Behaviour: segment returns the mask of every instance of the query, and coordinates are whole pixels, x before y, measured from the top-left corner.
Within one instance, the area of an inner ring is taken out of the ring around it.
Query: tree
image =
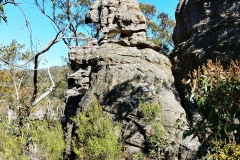
[[[158,11],[154,5],[150,4],[148,4],[140,3],[140,8],[141,10],[144,14],[147,20],[147,33],[148,39],[155,43],[157,45],[162,46],[162,52],[166,54],[169,54],[170,48],[171,50],[174,46],[173,42],[172,37],[173,30],[175,25],[175,21],[170,18],[168,14],[161,12]]]
[[[3,97],[1,97],[8,101],[7,102],[8,106],[17,112],[17,116],[19,121],[19,125],[22,125],[24,120],[29,114],[29,109],[30,95],[29,90],[31,90],[31,85],[30,87],[31,82],[26,78],[30,73],[25,70],[19,70],[18,67],[26,67],[30,65],[31,65],[31,60],[32,56],[31,52],[27,51],[24,51],[24,45],[20,44],[15,40],[14,40],[9,44],[11,45],[4,46],[0,45],[0,63],[2,69],[4,69],[0,72],[2,72],[1,78],[3,78],[2,80],[0,93],[2,93]]]
[[[44,0],[35,0],[35,4],[42,13],[53,22],[56,27],[58,31],[62,30],[67,27],[68,28],[63,39],[64,43],[70,48],[72,47],[70,46],[78,46],[83,44],[87,41],[86,40],[92,37],[98,37],[98,32],[96,27],[92,24],[89,25],[85,24],[85,16],[93,0],[53,0],[50,2],[48,2]],[[47,12],[50,11],[50,13]]]
[[[6,89],[5,95],[4,97],[8,99],[12,104],[10,105],[17,106],[20,104],[20,100],[24,100],[22,93],[23,93],[24,87],[26,87],[24,83],[24,78],[27,74],[27,72],[23,70],[18,70],[16,66],[15,66],[18,62],[19,66],[22,63],[28,62],[29,60],[32,56],[30,52],[28,51],[23,51],[24,47],[24,45],[23,44],[19,44],[16,40],[13,40],[10,45],[4,46],[0,45],[0,58],[1,62],[0,65],[2,69],[4,69],[2,76],[3,80],[7,82],[7,84],[5,83],[1,83],[1,86]],[[28,63],[25,65],[21,65],[24,66],[31,65]],[[14,90],[14,94],[12,93]]]

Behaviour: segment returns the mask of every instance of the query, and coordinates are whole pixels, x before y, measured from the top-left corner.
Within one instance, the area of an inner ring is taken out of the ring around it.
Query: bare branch
[[[13,1],[5,1],[7,2],[3,2],[2,5],[11,4],[16,5],[14,6],[18,6],[18,4],[20,4]]]
[[[34,75],[33,79],[34,83],[34,91],[31,99],[31,103],[33,104],[37,96],[38,88],[38,80],[37,78],[38,72],[37,68],[38,70],[38,57],[42,54],[46,52],[56,43],[60,40],[59,36],[62,31],[61,31],[59,32],[58,32],[54,39],[47,44],[43,50],[39,52],[35,55],[34,64]],[[50,90],[52,90],[52,88],[51,87],[49,91],[52,92]]]
[[[53,6],[53,18],[51,17],[47,14],[46,13],[44,7],[41,7],[38,2],[39,1],[35,0],[35,4],[42,13],[43,14],[53,22],[60,32],[62,30],[60,26],[58,25],[56,21],[55,10],[55,6]],[[67,41],[64,39],[63,40],[64,42],[68,48],[71,48]],[[42,5],[44,6],[44,0]]]
[[[73,39],[84,40],[88,40],[93,38],[90,37],[82,38],[74,37],[60,37],[63,39]]]
[[[49,64],[48,66],[48,74],[51,81],[52,85],[46,89],[46,91],[42,94],[40,95],[42,96],[38,96],[40,97],[36,99],[32,104],[32,106],[34,106],[38,104],[41,100],[51,93],[55,86],[55,84],[53,80],[50,72],[50,69]],[[46,54],[44,55],[46,55],[46,59],[48,65],[48,59],[48,58]]]
[[[32,37],[32,31],[31,26],[28,20],[27,19],[27,18],[23,10],[19,4],[21,4],[13,1],[15,0],[9,1],[11,0],[7,1],[1,4],[5,5],[8,4],[13,4],[13,5],[18,7],[20,10],[25,20],[25,24],[28,29],[30,38],[30,43],[31,51],[33,52],[32,48],[33,44]]]

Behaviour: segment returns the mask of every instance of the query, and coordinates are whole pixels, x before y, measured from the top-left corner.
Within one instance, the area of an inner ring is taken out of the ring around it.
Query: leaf
[[[4,13],[4,9],[2,4],[0,4],[0,12],[3,13]]]
[[[213,105],[210,110],[209,117],[210,118],[211,118],[214,110],[214,109]]]
[[[7,17],[5,16],[4,15],[3,19],[6,24],[7,22]]]
[[[224,126],[224,131],[226,135],[228,135],[227,128],[227,126]]]

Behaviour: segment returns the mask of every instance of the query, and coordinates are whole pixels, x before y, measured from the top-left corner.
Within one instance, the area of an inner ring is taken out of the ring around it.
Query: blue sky
[[[31,25],[32,31],[32,37],[34,42],[34,46],[37,46],[38,51],[42,49],[38,44],[39,41],[43,47],[47,45],[47,43],[55,37],[56,33],[50,21],[43,15],[40,12],[35,6],[30,3],[33,0],[16,0],[16,2],[21,2],[20,6],[21,6],[27,18]],[[5,11],[8,18],[8,25],[3,22],[0,25],[0,44],[6,45],[10,44],[13,39],[16,39],[20,43],[26,45],[26,49],[28,49],[30,45],[28,28],[27,30],[25,23],[25,20],[19,8],[18,8],[10,4],[5,7]],[[67,57],[68,49],[62,41],[52,47],[47,53],[49,60],[50,66],[60,66],[65,64],[60,57],[62,56]],[[180,0],[139,0],[139,2],[147,3],[155,5],[159,11],[167,12],[174,20],[174,14],[177,4]]]

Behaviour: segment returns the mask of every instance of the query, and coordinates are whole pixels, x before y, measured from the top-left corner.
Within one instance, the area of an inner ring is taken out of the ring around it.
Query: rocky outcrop
[[[104,36],[100,41],[100,44],[105,43],[116,43],[120,44],[124,46],[134,46],[144,48],[151,48],[159,52],[160,47],[146,40],[146,31],[147,27],[146,23],[146,19],[139,7],[139,4],[137,0],[96,0],[90,8],[89,12],[87,14],[85,22],[88,23],[94,23],[97,27],[97,28],[103,32]],[[111,34],[120,34],[120,39],[117,40],[113,39],[109,39],[107,35]]]
[[[172,143],[171,149],[168,156],[172,158],[177,158],[181,144],[183,144],[182,138],[183,128],[177,126],[176,122],[187,124],[185,110],[181,107],[179,99],[174,87],[174,79],[171,72],[171,63],[166,57],[151,49],[139,49],[135,47],[126,47],[112,43],[106,43],[97,47],[93,42],[84,47],[74,48],[70,50],[69,55],[72,64],[74,64],[76,72],[69,76],[69,87],[67,94],[68,99],[65,111],[66,118],[73,116],[78,112],[87,110],[91,106],[94,96],[102,106],[104,111],[116,121],[119,121],[125,130],[125,138],[127,151],[130,155],[136,152],[147,152],[146,138],[146,129],[148,125],[145,118],[140,113],[138,109],[140,102],[157,103],[162,107],[161,113],[158,117],[163,119],[166,133],[169,136]],[[72,125],[69,120],[66,126],[66,138],[67,136],[69,141],[72,133]]]
[[[184,98],[185,94],[183,85],[181,83],[181,79],[186,78],[187,80],[187,74],[191,71],[204,63],[209,59],[216,60],[216,59],[220,60],[225,67],[230,64],[231,59],[240,59],[240,28],[240,2],[236,0],[180,0],[175,14],[176,18],[176,26],[174,30],[173,38],[175,47],[171,56],[171,61],[173,65],[173,72],[176,82],[176,86],[183,101],[183,105],[190,115],[191,115],[194,109],[193,105]]]
[[[71,62],[71,66],[74,73],[69,76],[68,81],[68,89],[66,93],[66,98],[65,119],[63,124],[63,128],[65,132],[65,138],[67,145],[66,153],[71,157],[71,141],[77,127],[72,123],[71,118],[79,112],[87,111],[92,104],[94,98],[98,101],[107,115],[112,117],[114,121],[120,122],[124,132],[120,138],[125,140],[125,153],[126,159],[132,159],[130,158],[135,152],[148,153],[150,146],[146,139],[147,135],[152,134],[152,126],[147,123],[146,119],[139,109],[140,102],[153,103],[158,103],[161,107],[161,112],[156,119],[163,121],[163,129],[166,137],[170,143],[165,159],[190,159],[195,154],[188,152],[197,149],[199,143],[189,138],[182,141],[182,135],[187,125],[186,114],[180,103],[180,100],[174,86],[174,78],[171,71],[172,66],[168,58],[158,52],[159,48],[146,40],[146,19],[140,11],[138,2],[135,0],[102,0],[100,1],[95,1],[87,15],[86,22],[94,22],[97,27],[105,34],[104,38],[98,41],[95,38],[88,42],[85,46],[72,48],[69,52],[69,58]],[[119,39],[111,39],[108,35],[112,33],[121,34]]]

